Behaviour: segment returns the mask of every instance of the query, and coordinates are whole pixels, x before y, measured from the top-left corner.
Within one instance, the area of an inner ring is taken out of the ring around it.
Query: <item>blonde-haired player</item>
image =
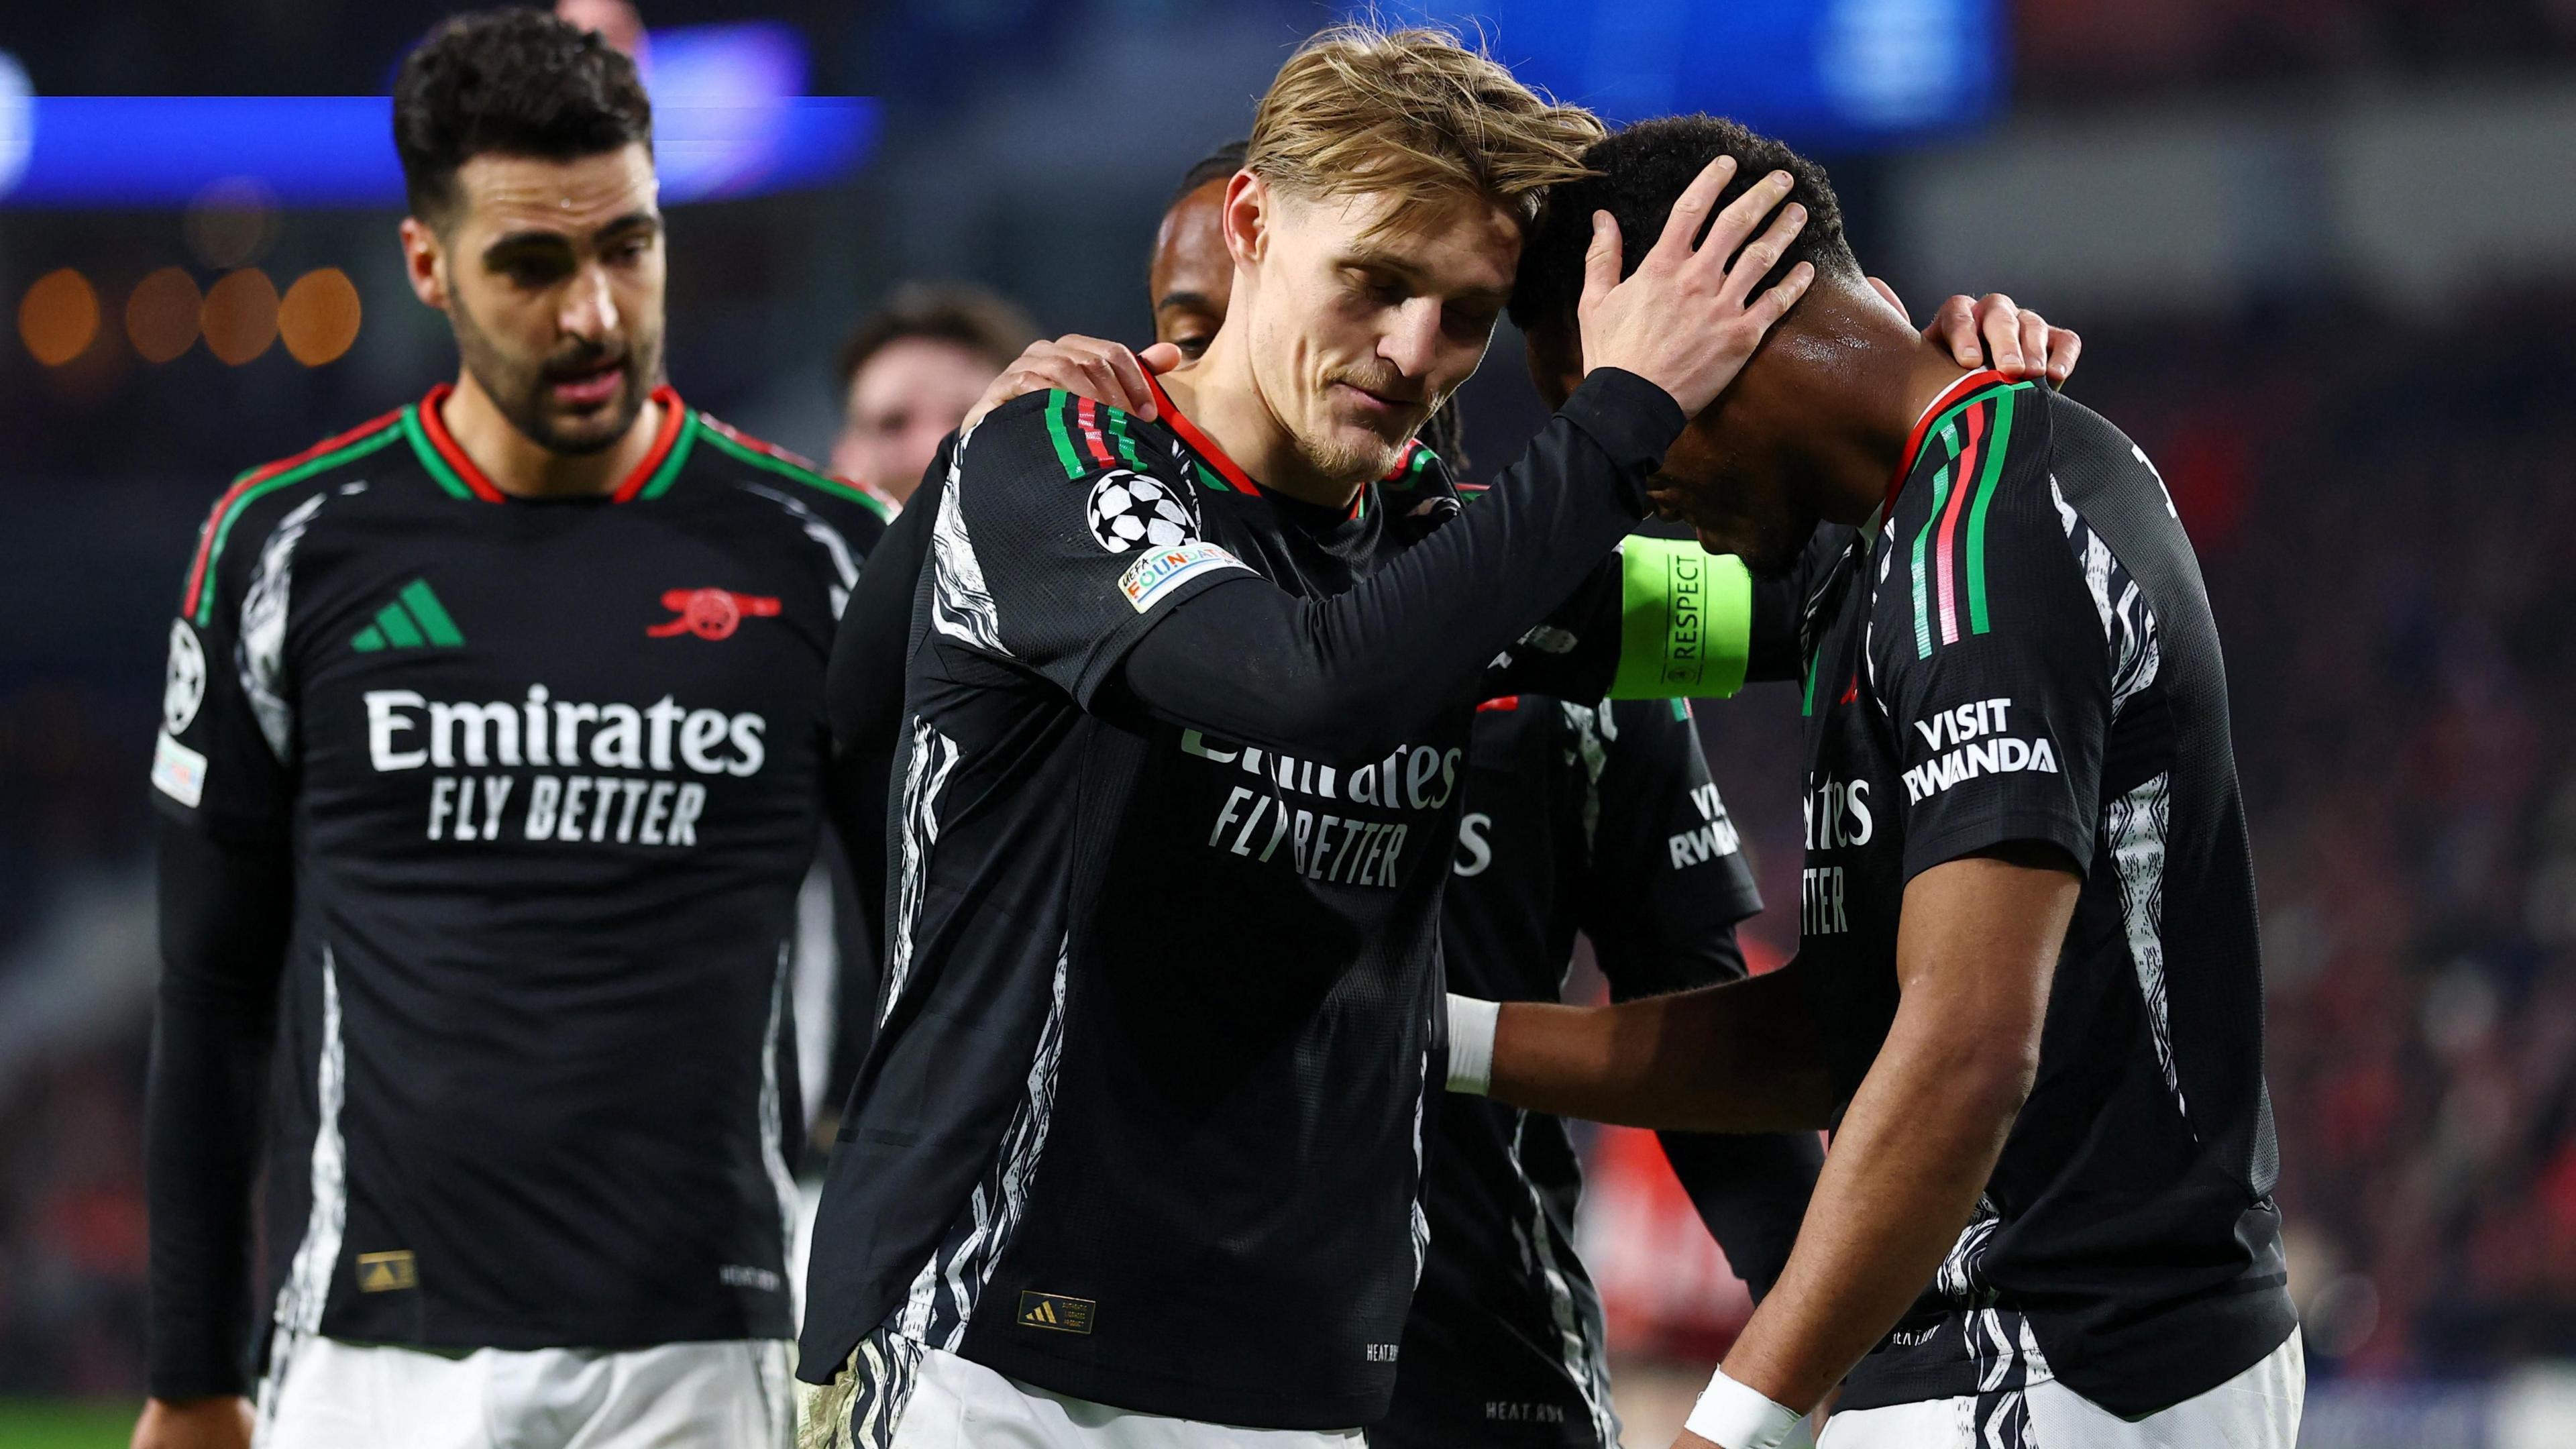
[[[1590,376],[1481,503],[1457,518],[1437,465],[1410,445],[1421,422],[1480,362],[1545,187],[1574,178],[1600,127],[1443,34],[1338,29],[1301,48],[1266,94],[1222,220],[1236,275],[1225,326],[1133,414],[1052,390],[1009,401],[967,431],[947,477],[909,654],[881,1029],[852,1097],[817,1226],[802,1354],[809,1444],[1352,1444],[1385,1406],[1422,1246],[1414,1190],[1441,1004],[1436,931],[1473,701],[1515,685],[1599,699],[1620,673],[1670,693],[1671,652],[1622,648],[1621,601],[1648,573],[1616,564],[1664,447],[1730,380],[1809,275],[1751,294],[1803,217],[1770,182],[1712,218],[1720,165],[1677,206],[1649,265],[1615,286],[1616,229],[1603,229],[1581,323]],[[1430,508],[1390,510],[1381,482],[1401,470]]]

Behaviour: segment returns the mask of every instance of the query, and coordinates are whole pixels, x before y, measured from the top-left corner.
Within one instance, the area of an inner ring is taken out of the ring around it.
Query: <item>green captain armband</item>
[[[1633,536],[1622,544],[1622,630],[1620,654],[1610,699],[1721,698],[1736,693],[1745,680],[1751,638],[1752,588],[1749,571],[1738,556],[1709,554],[1697,543]]]

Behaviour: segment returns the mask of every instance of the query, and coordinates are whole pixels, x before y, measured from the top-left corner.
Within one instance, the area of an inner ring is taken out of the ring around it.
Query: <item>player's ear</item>
[[[1261,259],[1271,224],[1275,221],[1278,197],[1264,178],[1248,170],[1240,170],[1230,179],[1222,202],[1221,228],[1231,260],[1239,267],[1252,267]]]
[[[441,265],[444,249],[436,230],[426,222],[416,217],[406,216],[400,224],[400,236],[404,252],[406,275],[416,295],[424,305],[444,311],[448,300],[445,274]]]

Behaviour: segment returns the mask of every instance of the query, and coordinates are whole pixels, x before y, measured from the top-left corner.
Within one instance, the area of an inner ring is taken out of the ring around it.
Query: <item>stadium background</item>
[[[2087,338],[2073,392],[2124,425],[2158,461],[2200,551],[2226,639],[2265,908],[2272,1086],[2313,1387],[2306,1444],[2397,1449],[2576,1444],[2576,1299],[2576,419],[2576,4],[2566,0],[1866,0],[1714,5],[1497,3],[1433,8],[1489,18],[1498,55],[1614,116],[1707,107],[1772,127],[1830,159],[1863,258],[1921,309],[1948,291],[2006,290]],[[382,129],[293,127],[258,109],[161,112],[76,98],[375,96],[436,6],[114,0],[0,20],[0,645],[0,1446],[120,1444],[140,1387],[143,1272],[139,1102],[154,964],[143,785],[171,594],[206,501],[235,472],[416,395],[454,366],[444,328],[401,283]],[[697,166],[671,216],[671,372],[686,396],[755,432],[819,454],[834,427],[831,352],[841,333],[902,279],[975,279],[1022,301],[1047,328],[1143,340],[1142,261],[1165,195],[1187,162],[1246,128],[1250,102],[1293,40],[1335,13],[1309,0],[977,0],[743,7],[652,2],[667,177]],[[1659,1443],[1745,1303],[1640,1139],[1599,1137],[1585,1235],[1612,1306],[1633,1443]],[[1793,940],[1798,846],[1793,708],[1763,693],[1701,713],[1713,764],[1775,907],[1749,933],[1772,956]],[[1507,461],[1536,416],[1508,327],[1465,400],[1476,467]],[[153,165],[152,118],[267,143]],[[710,142],[681,158],[670,129],[691,104]]]

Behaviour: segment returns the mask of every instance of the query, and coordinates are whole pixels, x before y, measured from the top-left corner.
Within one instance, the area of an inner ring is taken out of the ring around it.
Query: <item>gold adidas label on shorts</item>
[[[1020,1295],[1017,1322],[1022,1326],[1081,1334],[1091,1334],[1097,1305],[1095,1301],[1061,1295],[1024,1290]]]
[[[368,1293],[413,1289],[418,1287],[417,1269],[414,1254],[407,1250],[359,1254],[356,1260],[359,1292]]]

